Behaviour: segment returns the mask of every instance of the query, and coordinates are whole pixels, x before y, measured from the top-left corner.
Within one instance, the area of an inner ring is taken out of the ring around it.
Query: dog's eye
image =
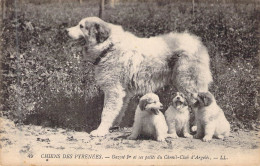
[[[80,24],[80,28],[83,28],[83,26],[84,25]]]

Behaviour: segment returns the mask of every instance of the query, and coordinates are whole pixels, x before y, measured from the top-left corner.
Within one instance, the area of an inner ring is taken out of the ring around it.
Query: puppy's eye
[[[83,26],[84,25],[80,24],[80,28],[83,28]]]

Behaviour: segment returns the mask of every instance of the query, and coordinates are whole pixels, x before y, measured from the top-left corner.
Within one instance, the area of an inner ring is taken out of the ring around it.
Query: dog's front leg
[[[114,122],[113,126],[120,126],[120,124],[122,120],[125,115],[125,111],[128,109],[128,105],[130,101],[133,96],[133,95],[128,93],[128,95],[127,93],[123,100],[123,105],[119,114]]]
[[[176,124],[174,123],[176,123],[174,119],[173,121],[169,121],[169,123],[167,120],[168,130],[168,137],[175,138],[173,139],[178,138],[178,136],[176,132]]]
[[[187,138],[192,138],[192,135],[190,135],[189,124],[189,120],[186,121],[188,122],[186,122],[184,127],[183,130],[183,136]]]
[[[207,122],[209,123],[205,125],[205,136],[203,137],[203,141],[206,142],[211,140],[215,131],[216,126],[214,122]],[[217,125],[222,125],[220,124],[219,124]]]
[[[166,131],[163,130],[164,127],[161,125],[155,125],[156,135],[156,140],[160,142],[165,141],[166,135],[167,134]]]
[[[104,92],[105,94],[104,105],[101,120],[101,122],[98,128],[90,133],[93,136],[104,136],[109,133],[109,128],[113,126],[112,125],[114,121],[119,114],[123,104],[123,99],[125,96],[125,92],[121,85],[116,86],[107,88],[106,89]]]

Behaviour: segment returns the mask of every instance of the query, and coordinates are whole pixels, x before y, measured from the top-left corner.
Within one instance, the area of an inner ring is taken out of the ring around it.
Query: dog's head
[[[110,35],[110,31],[109,24],[97,17],[89,17],[82,19],[76,26],[66,29],[68,33],[68,35],[73,39],[79,39],[83,37],[84,37],[87,43],[87,45],[92,46],[96,45],[96,44],[104,42]]]
[[[183,93],[177,92],[175,97],[173,98],[172,103],[173,107],[177,108],[175,109],[179,109],[183,108],[183,107],[188,105],[187,101]]]
[[[195,107],[206,107],[211,105],[214,100],[215,100],[213,95],[209,92],[200,92],[199,94],[198,92],[197,100],[195,104],[194,103]]]
[[[160,102],[159,98],[156,94],[152,93],[149,93],[147,94],[142,97],[141,98],[139,102],[139,106],[142,111],[150,111],[156,115],[160,114],[159,113],[159,109],[162,109],[163,107],[162,103]]]

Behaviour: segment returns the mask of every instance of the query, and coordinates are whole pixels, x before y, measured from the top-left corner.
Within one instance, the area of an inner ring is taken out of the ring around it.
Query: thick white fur
[[[209,141],[211,140],[213,136],[220,139],[224,139],[224,137],[228,137],[230,132],[230,125],[226,118],[225,117],[223,110],[218,106],[214,97],[210,92],[206,92],[208,93],[199,93],[198,96],[198,104],[197,102],[198,109],[196,113],[196,118],[197,132],[195,136],[194,137],[199,139],[199,138],[203,137],[203,141]]]
[[[83,36],[86,40],[87,44],[84,50],[85,57],[92,61],[102,54],[104,56],[95,68],[95,76],[96,82],[105,93],[104,106],[102,114],[101,123],[97,130],[90,132],[94,136],[103,136],[108,133],[109,129],[112,125],[120,122],[128,105],[130,98],[137,94],[145,94],[150,92],[154,92],[158,89],[167,85],[176,86],[179,91],[185,94],[190,105],[195,101],[194,97],[199,92],[203,92],[208,91],[208,87],[212,79],[209,62],[209,56],[206,48],[201,42],[199,38],[186,32],[182,33],[176,33],[174,32],[154,37],[146,38],[140,38],[130,33],[123,30],[121,26],[108,23],[96,17],[89,17],[80,21],[77,26],[67,29],[70,36],[74,39],[78,39]]]
[[[131,134],[128,138],[129,139],[137,139],[140,135],[148,137],[152,137],[158,141],[164,141],[167,135],[167,132],[168,128],[163,113],[158,109],[160,109],[162,105],[159,100],[159,98],[156,94],[152,93],[148,93],[141,98],[139,104],[136,109],[134,122],[133,126],[133,130]],[[142,102],[146,102],[144,107],[142,111],[142,106],[140,106]],[[158,112],[157,116],[151,109],[156,109]]]
[[[178,92],[177,93],[176,97],[174,97],[172,103],[166,111],[165,114],[166,120],[168,127],[168,132],[169,136],[173,138],[177,138],[181,135],[187,138],[191,138],[189,127],[189,110],[187,105],[185,105],[186,100],[184,97],[184,95]],[[179,102],[178,104],[176,103]]]

